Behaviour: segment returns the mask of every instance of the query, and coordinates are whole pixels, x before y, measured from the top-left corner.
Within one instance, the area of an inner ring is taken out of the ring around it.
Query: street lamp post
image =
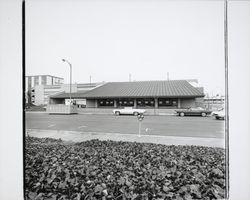
[[[63,62],[67,62],[69,64],[70,68],[70,106],[71,104],[71,100],[72,86],[72,65],[68,60],[64,59],[62,59]]]

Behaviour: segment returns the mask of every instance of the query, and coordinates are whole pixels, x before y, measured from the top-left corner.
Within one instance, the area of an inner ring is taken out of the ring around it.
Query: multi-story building
[[[45,105],[49,103],[49,100],[50,96],[57,95],[64,95],[65,93],[69,94],[70,90],[70,84],[62,84],[58,85],[37,85],[33,88],[31,94],[33,98],[34,96],[34,104],[37,105]],[[85,92],[95,88],[103,84],[104,83],[84,83],[80,84],[72,84],[71,86],[71,90],[72,94],[79,92]],[[77,101],[79,105],[85,105],[86,99],[78,99]]]
[[[34,88],[36,86],[58,85],[63,84],[64,80],[63,78],[49,75],[34,75],[32,76],[26,76],[25,79],[25,87],[26,103],[35,103]]]
[[[222,93],[222,95],[210,96],[206,95],[208,96],[205,96],[204,101],[204,106],[209,109],[213,110],[217,110],[225,107],[225,97]]]

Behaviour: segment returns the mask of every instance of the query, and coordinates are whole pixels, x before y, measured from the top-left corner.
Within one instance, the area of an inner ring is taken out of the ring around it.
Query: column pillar
[[[154,99],[155,107],[156,108],[158,108],[158,98],[156,98]]]
[[[96,98],[95,101],[95,108],[98,108],[98,102]]]
[[[117,100],[115,98],[114,103],[114,108],[117,108]]]
[[[135,98],[134,101],[134,108],[137,108],[137,103]]]
[[[181,100],[182,99],[178,98],[178,103],[177,108],[181,108]]]

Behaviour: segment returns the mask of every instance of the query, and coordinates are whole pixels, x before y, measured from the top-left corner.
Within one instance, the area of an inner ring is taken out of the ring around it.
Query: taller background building
[[[34,90],[35,86],[42,85],[40,86],[55,85],[60,85],[64,83],[64,79],[63,78],[50,75],[35,75],[31,76],[26,76],[25,79],[25,95],[26,103],[35,103],[35,100],[34,91],[31,90]]]

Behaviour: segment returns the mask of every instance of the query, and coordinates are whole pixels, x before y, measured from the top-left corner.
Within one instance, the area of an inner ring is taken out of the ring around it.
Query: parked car
[[[212,112],[212,111],[204,109],[200,107],[198,107],[196,108],[183,109],[174,111],[178,114],[176,115],[183,116],[202,116],[204,117],[211,114]]]
[[[212,115],[215,116],[215,119],[222,120],[226,119],[225,118],[225,109],[223,108],[221,109],[220,109],[217,111],[212,112]]]
[[[147,111],[143,109],[136,109],[132,107],[124,107],[126,108],[118,109],[114,109],[113,112],[115,115],[123,115],[121,114],[128,115],[134,115],[143,114]]]

